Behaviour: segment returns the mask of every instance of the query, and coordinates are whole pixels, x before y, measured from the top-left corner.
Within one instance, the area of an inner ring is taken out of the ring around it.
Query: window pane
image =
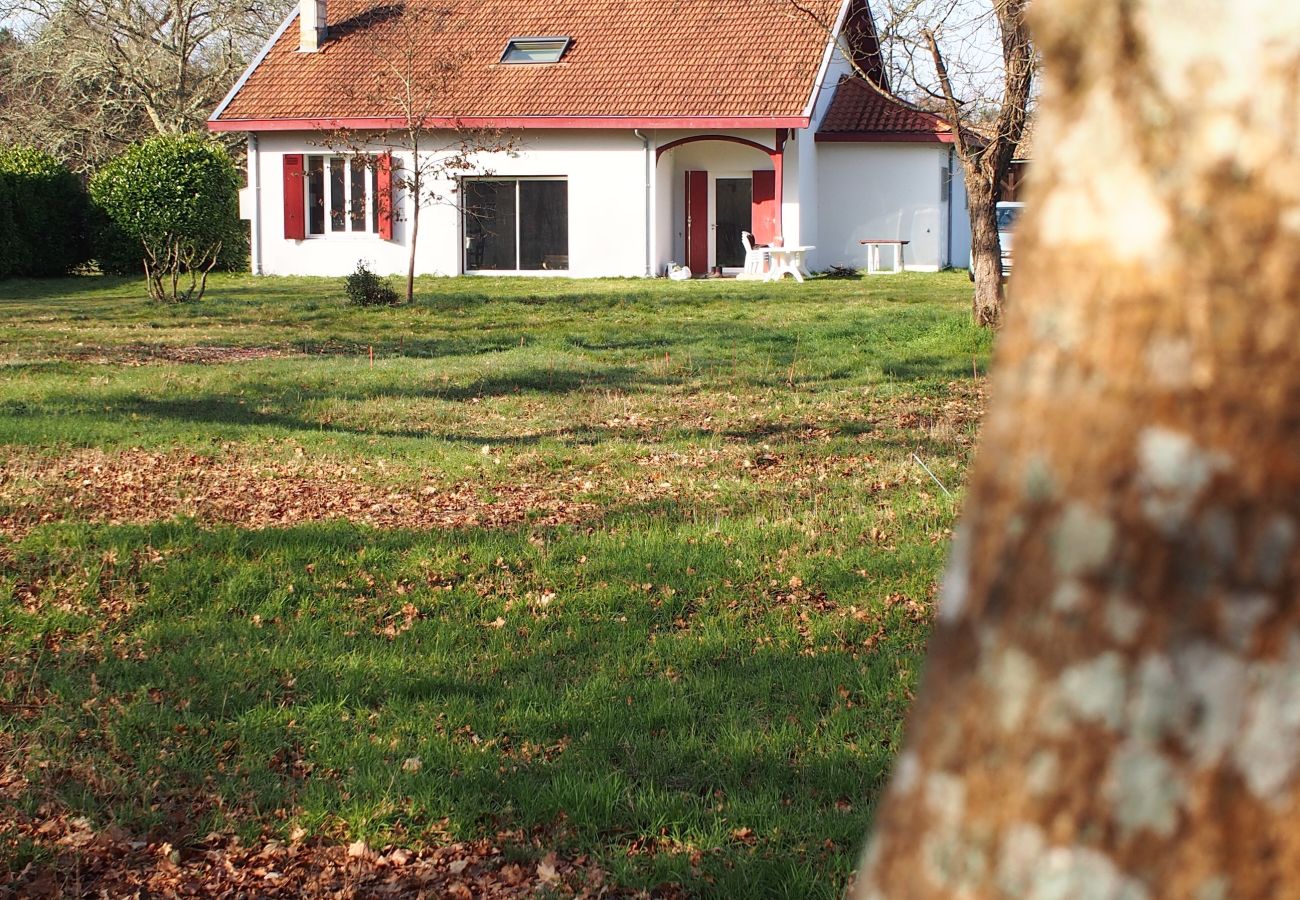
[[[308,233],[314,235],[324,235],[325,229],[324,157],[316,155],[307,157],[308,171]]]
[[[338,156],[329,158],[330,176],[330,231],[340,232],[346,230],[345,204],[346,200],[345,191],[345,160]]]
[[[514,270],[517,266],[516,253],[516,181],[470,181],[465,183],[465,200],[466,271]]]
[[[366,232],[366,181],[367,167],[365,161],[359,157],[350,161],[351,179],[350,210],[351,230],[355,232]]]
[[[565,37],[556,39],[530,40],[511,39],[501,60],[506,63],[554,63],[560,60],[569,42]]]
[[[520,268],[524,270],[569,270],[567,181],[520,181]]]
[[[731,268],[744,267],[745,253],[741,232],[753,232],[752,179],[718,178],[716,182],[716,265]]]

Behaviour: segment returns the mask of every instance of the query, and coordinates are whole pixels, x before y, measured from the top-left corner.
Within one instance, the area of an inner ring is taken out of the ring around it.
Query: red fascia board
[[[889,132],[875,131],[873,132],[826,132],[815,134],[815,142],[822,143],[938,143],[948,144],[955,143],[954,135],[950,132],[921,133],[915,132]]]
[[[631,117],[575,116],[571,117],[498,117],[430,118],[423,124],[428,128],[492,129],[499,130],[534,129],[667,129],[726,128],[735,129],[808,128],[810,118],[800,116],[782,117],[708,117]],[[215,132],[339,131],[390,130],[405,129],[406,119],[387,117],[355,118],[322,118],[243,119],[214,119],[207,123],[209,130]]]

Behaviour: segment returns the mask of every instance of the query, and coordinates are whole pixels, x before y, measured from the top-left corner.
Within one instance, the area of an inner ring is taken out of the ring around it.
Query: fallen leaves
[[[363,839],[344,845],[302,841],[307,833],[295,828],[289,846],[273,839],[245,847],[236,837],[214,834],[183,849],[168,842],[135,840],[116,826],[97,831],[88,819],[45,811],[40,819],[29,817],[13,808],[5,810],[10,837],[19,836],[42,851],[20,872],[1,872],[12,895],[37,898],[75,896],[272,897],[459,897],[488,900],[534,896],[541,890],[548,896],[585,898],[644,896],[607,886],[605,872],[588,856],[566,857],[550,851],[534,864],[518,860],[539,851],[521,832],[502,833],[497,841],[479,840],[426,848],[372,847]],[[7,769],[4,778],[12,779],[15,770]]]
[[[36,526],[54,521],[75,520],[112,524],[140,524],[182,517],[193,518],[205,524],[228,524],[250,529],[284,528],[337,519],[381,529],[433,530],[471,527],[502,528],[530,522],[541,526],[578,523],[595,514],[596,504],[574,500],[581,488],[565,482],[545,486],[528,482],[493,485],[489,497],[474,484],[462,483],[447,487],[428,485],[399,489],[357,477],[354,468],[332,463],[254,461],[236,456],[204,456],[182,451],[110,453],[88,449],[57,458],[10,458],[0,464],[0,498],[10,510],[0,518],[0,533],[18,540]]]

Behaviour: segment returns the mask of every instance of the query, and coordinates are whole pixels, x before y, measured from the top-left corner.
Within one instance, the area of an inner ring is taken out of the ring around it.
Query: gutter
[[[252,206],[250,222],[250,258],[252,273],[259,276],[263,274],[262,251],[262,182],[260,170],[260,157],[258,136],[250,131],[248,135],[247,154],[248,176],[250,192],[252,196]]]
[[[645,277],[650,278],[654,277],[652,254],[653,206],[653,181],[655,158],[650,137],[639,129],[634,129],[633,134],[642,141],[644,147],[646,164],[645,201]]]

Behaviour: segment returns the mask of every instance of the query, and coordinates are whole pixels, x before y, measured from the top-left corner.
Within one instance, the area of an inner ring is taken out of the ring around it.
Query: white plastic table
[[[911,241],[898,239],[866,239],[860,241],[860,244],[865,245],[868,251],[868,262],[867,271],[869,275],[888,274],[901,274],[904,270],[904,250]],[[881,263],[881,246],[890,246],[894,248],[893,267],[888,270],[884,269]]]
[[[780,281],[788,274],[793,276],[796,281],[800,283],[804,282],[804,276],[810,274],[806,267],[806,254],[815,248],[811,246],[797,246],[793,247],[773,247],[765,248],[770,260],[770,264],[765,281]]]

